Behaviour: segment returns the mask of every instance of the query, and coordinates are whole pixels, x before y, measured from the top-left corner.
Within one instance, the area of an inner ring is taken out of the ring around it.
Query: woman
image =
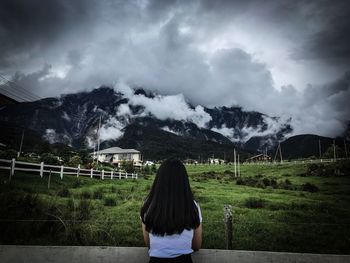
[[[160,166],[158,170],[150,192],[141,210],[142,229],[145,243],[149,248],[150,262],[192,262],[191,253],[200,249],[202,241],[202,219],[200,207],[194,200],[186,170],[183,164],[178,160],[172,159],[168,159]]]

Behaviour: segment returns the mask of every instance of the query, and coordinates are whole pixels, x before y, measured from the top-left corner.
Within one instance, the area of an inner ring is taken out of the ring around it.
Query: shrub
[[[71,198],[67,200],[67,207],[69,211],[74,211],[75,209],[75,205],[74,200],[75,199]]]
[[[84,190],[81,194],[81,198],[86,199],[90,199],[91,197],[91,192],[87,190]]]
[[[42,153],[40,157],[40,161],[45,163],[46,164],[55,165],[59,164],[59,160],[58,160],[57,156],[54,155],[50,153]]]
[[[74,182],[72,186],[74,188],[79,188],[82,184],[81,180],[79,179],[78,179],[75,181]]]
[[[260,198],[251,197],[247,199],[246,199],[244,203],[244,205],[248,208],[263,208],[265,206],[265,202],[264,200]]]
[[[63,197],[68,197],[70,196],[70,192],[68,188],[64,186],[63,185],[57,193],[58,196]]]
[[[76,167],[80,164],[82,164],[82,161],[79,155],[76,155],[72,157],[69,159],[69,166]]]
[[[99,189],[94,190],[93,195],[93,199],[102,199],[103,195],[103,192],[101,188],[97,188]]]
[[[104,205],[107,206],[116,206],[117,204],[115,199],[116,198],[112,196],[108,196],[104,198]]]
[[[82,199],[81,199],[77,207],[77,219],[80,220],[85,220],[89,219],[90,215],[90,205],[91,207],[90,201]]]
[[[151,169],[152,173],[156,173],[157,172],[157,168],[155,164],[152,164]]]
[[[319,190],[319,188],[315,185],[311,183],[306,183],[301,186],[302,191],[307,191],[312,193],[320,191]]]

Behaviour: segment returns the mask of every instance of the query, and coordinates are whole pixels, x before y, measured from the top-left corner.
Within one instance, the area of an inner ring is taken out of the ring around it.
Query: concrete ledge
[[[89,263],[128,262],[132,263],[145,262],[149,260],[147,249],[142,247],[108,247],[86,246],[10,246],[4,245],[0,247],[0,263],[20,263],[35,262],[33,263],[49,262],[56,263],[61,262],[65,263],[76,262]],[[350,255],[309,254],[297,253],[284,253],[274,252],[252,251],[222,250],[208,249],[203,249],[193,254],[193,259],[194,263],[206,263],[215,262],[226,263],[230,262],[249,263],[263,263],[267,262],[272,263],[278,262],[289,263],[307,263],[311,262],[320,263],[346,263],[350,262]]]

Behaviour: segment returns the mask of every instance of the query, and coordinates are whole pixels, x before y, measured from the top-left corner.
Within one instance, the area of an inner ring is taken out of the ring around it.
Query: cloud
[[[125,125],[114,117],[110,116],[108,120],[102,125],[99,131],[100,141],[102,142],[108,140],[115,140],[121,137],[124,133],[123,131],[122,131],[125,126]]]
[[[243,126],[241,129],[229,128],[224,124],[220,127],[214,127],[210,130],[220,133],[228,138],[233,142],[240,142],[244,143],[253,137],[274,136],[285,127],[286,124],[289,124],[290,120],[282,118],[272,118],[268,116],[262,116],[264,125],[258,125],[257,127],[247,126]]]
[[[43,139],[47,140],[50,144],[57,143],[65,143],[71,146],[71,143],[72,141],[70,137],[64,134],[58,134],[55,129],[46,129],[45,132],[44,136],[43,134]]]
[[[347,77],[339,77],[349,69],[349,26],[346,19],[349,15],[348,1],[280,1],[208,1],[204,0],[188,1],[73,1],[63,0],[43,1],[5,0],[0,2],[0,71],[23,87],[43,97],[92,89],[104,85],[111,86],[122,79],[126,87],[117,86],[125,94],[129,87],[143,87],[161,94],[154,99],[132,96],[131,105],[138,102],[146,107],[147,112],[161,118],[170,118],[194,121],[200,127],[204,127],[209,119],[202,107],[241,105],[244,109],[258,111],[273,116],[291,117],[295,132],[302,133],[317,133],[322,135],[333,136],[341,133],[343,122],[349,119],[347,101],[349,88],[336,80],[348,83]],[[119,112],[129,114],[127,106],[122,106]],[[203,106],[190,107],[188,103]],[[115,122],[111,127],[120,128]]]
[[[114,89],[118,91],[122,91],[125,96],[129,99],[129,104],[135,106],[142,106],[145,108],[141,114],[143,116],[150,114],[161,120],[171,119],[174,120],[187,121],[195,123],[199,128],[205,128],[207,124],[211,119],[210,115],[204,111],[204,108],[200,105],[195,106],[197,107],[191,108],[187,102],[183,94],[172,95],[168,95],[164,96],[158,94],[151,98],[145,96],[141,94],[135,95],[130,87],[129,88],[123,83],[119,82]],[[128,105],[122,104],[119,108],[117,112],[130,114],[130,109]]]

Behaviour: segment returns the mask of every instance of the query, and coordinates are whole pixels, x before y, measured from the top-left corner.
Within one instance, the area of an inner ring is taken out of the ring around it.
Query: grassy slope
[[[350,177],[302,177],[298,175],[305,172],[305,165],[295,165],[269,166],[249,165],[241,166],[242,176],[253,176],[258,174],[281,181],[287,179],[294,185],[301,185],[307,182],[317,185],[321,191],[314,193],[302,191],[267,188],[260,188],[237,185],[228,171],[233,171],[233,166],[226,165],[208,166],[200,165],[187,167],[195,195],[201,206],[203,217],[204,241],[202,245],[206,248],[224,248],[223,206],[230,203],[233,207],[233,235],[234,249],[329,253],[350,253],[350,204]],[[153,178],[133,180],[101,180],[80,177],[78,185],[75,177],[65,176],[62,182],[57,176],[52,178],[50,191],[47,187],[47,177],[41,178],[37,175],[17,173],[9,185],[7,181],[8,172],[1,171],[1,216],[4,220],[0,224],[2,232],[8,233],[0,241],[1,243],[32,244],[53,244],[133,246],[143,246],[139,218],[139,209],[150,188]],[[35,202],[26,201],[16,202],[34,207],[28,213],[20,204],[15,207],[7,207],[18,193],[22,194],[29,193],[38,193],[41,209],[35,210]],[[255,197],[263,202],[263,208],[247,208],[245,203],[250,197]],[[56,194],[63,188],[68,188],[70,193],[68,197],[61,197]],[[116,201],[116,206],[107,206],[105,203],[109,196]],[[23,220],[39,218],[43,221],[19,221],[13,222],[13,218]],[[102,193],[102,198],[94,197],[93,192]],[[81,214],[88,210],[88,215]],[[211,170],[217,173],[208,174]],[[82,199],[82,194],[88,197]],[[87,209],[82,208],[87,203]]]

